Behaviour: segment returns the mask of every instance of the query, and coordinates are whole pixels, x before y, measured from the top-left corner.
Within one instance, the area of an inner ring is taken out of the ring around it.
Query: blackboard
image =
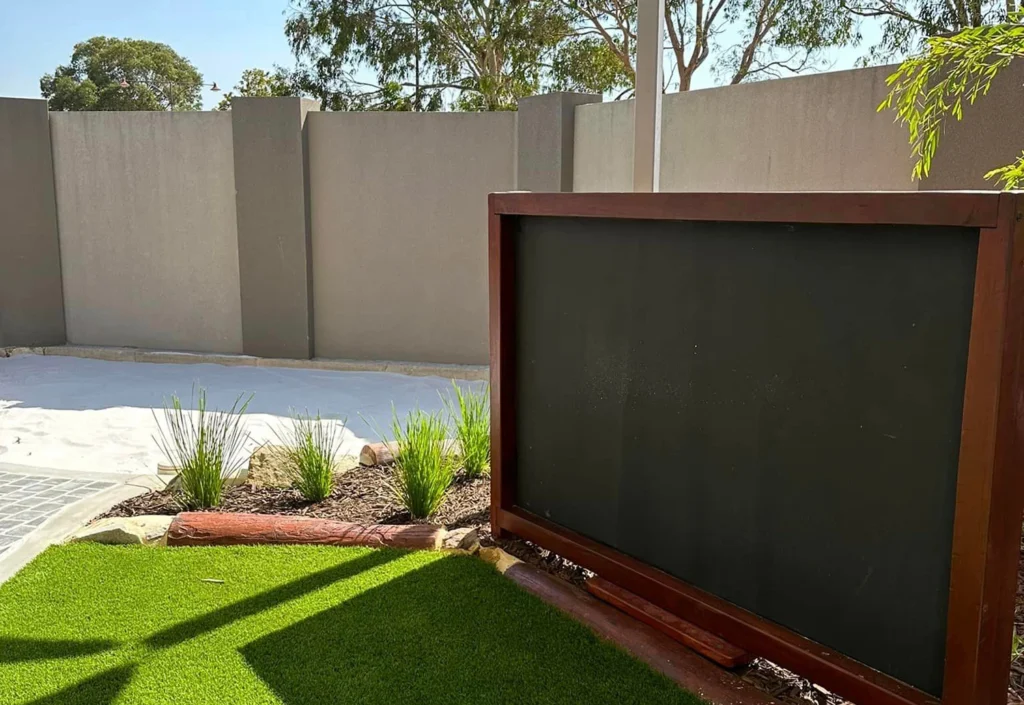
[[[519,216],[514,223],[516,503],[528,511],[664,570],[675,577],[936,696],[941,694],[959,444],[979,233],[977,228],[900,225],[820,225]]]

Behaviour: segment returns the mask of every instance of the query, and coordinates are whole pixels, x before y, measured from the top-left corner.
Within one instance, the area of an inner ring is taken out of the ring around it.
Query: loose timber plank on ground
[[[643,622],[726,668],[734,668],[747,664],[753,659],[753,655],[701,628],[600,577],[594,577],[586,582],[587,590],[599,599]]]
[[[649,626],[602,602],[586,592],[569,583],[526,563],[516,562],[504,569],[504,574],[525,589],[586,625],[600,636],[616,643],[687,690],[696,694],[716,705],[778,705],[778,702],[730,672],[703,658],[695,652]]]

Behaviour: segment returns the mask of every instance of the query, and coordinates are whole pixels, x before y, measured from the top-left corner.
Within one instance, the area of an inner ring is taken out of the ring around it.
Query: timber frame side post
[[[491,527],[495,537],[515,535],[553,551],[661,607],[753,653],[771,659],[859,703],[889,705],[1004,705],[1008,678],[1024,494],[1024,230],[1024,200],[1018,193],[938,192],[892,193],[690,193],[582,194],[511,193],[490,195],[489,244],[492,471]],[[522,509],[516,502],[516,278],[515,241],[519,216],[790,223],[959,226],[979,232],[957,476],[942,694],[938,699],[618,551]]]

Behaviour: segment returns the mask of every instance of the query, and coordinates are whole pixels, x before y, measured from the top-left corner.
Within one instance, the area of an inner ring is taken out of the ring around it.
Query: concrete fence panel
[[[573,190],[579,192],[619,192],[632,190],[633,128],[633,101],[617,101],[613,102],[578,106],[575,111]]]
[[[47,107],[45,100],[0,99],[0,346],[30,346],[64,344],[65,338],[58,231]]]
[[[894,123],[893,113],[875,111],[887,92],[885,80],[894,67],[875,67],[671,94],[664,97],[662,122],[661,191],[900,190],[916,190],[917,184],[910,179],[911,163],[905,128]],[[574,191],[626,191],[631,189],[633,101],[622,102],[580,106],[576,110]]]
[[[482,364],[488,361],[487,250],[487,193],[516,188],[516,113],[310,113],[307,118],[311,203],[315,348],[320,357]]]
[[[242,343],[231,115],[224,113],[97,112],[51,114],[51,122],[68,342],[75,344],[126,346],[213,352],[242,352]]]

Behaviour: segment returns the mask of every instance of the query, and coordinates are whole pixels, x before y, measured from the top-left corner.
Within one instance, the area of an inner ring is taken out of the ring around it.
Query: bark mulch
[[[1014,652],[1011,662],[1011,668],[1007,702],[1016,705],[1024,703],[1024,642]],[[1024,637],[1024,532],[1022,538],[1020,548],[1020,556],[1018,562],[1017,587],[1015,610],[1015,633]]]
[[[385,466],[353,468],[341,475],[332,495],[320,503],[306,502],[296,490],[243,485],[225,491],[222,506],[213,511],[305,516],[366,524],[394,524],[413,523],[410,515],[395,503],[388,484],[392,469]],[[519,559],[580,585],[592,574],[579,566],[551,552],[523,540],[496,540],[490,535],[489,516],[490,489],[488,478],[472,479],[458,474],[440,511],[431,521],[450,529],[466,527],[477,528],[482,546],[496,545]],[[740,673],[743,678],[786,705],[848,705],[846,700],[769,661],[758,659]],[[160,489],[127,500],[110,509],[103,517],[122,517],[149,514],[176,514],[183,509],[172,493]],[[1013,661],[1007,702],[1014,705],[1024,705],[1024,648]],[[1024,535],[1022,535],[1022,559],[1018,575],[1016,618],[1019,633],[1024,631]]]

